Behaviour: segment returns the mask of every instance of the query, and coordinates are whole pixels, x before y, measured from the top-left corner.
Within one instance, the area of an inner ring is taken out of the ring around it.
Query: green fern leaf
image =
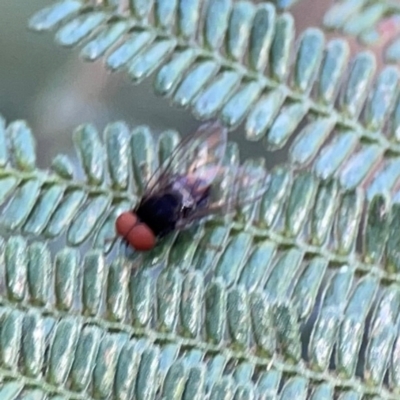
[[[397,285],[381,286],[378,276],[370,273],[357,280],[355,269],[345,265],[340,268],[328,267],[325,259],[314,256],[301,276],[310,283],[328,273],[329,279],[323,285],[321,303],[315,318],[311,320],[311,335],[307,343],[300,335],[301,320],[296,303],[285,297],[277,297],[277,288],[271,282],[288,287],[285,277],[277,281],[269,279],[263,289],[249,290],[240,284],[229,287],[218,277],[207,283],[203,271],[191,269],[185,271],[168,267],[158,274],[147,268],[136,270],[126,258],[114,260],[110,265],[99,252],[91,251],[80,262],[76,251],[67,248],[56,254],[53,263],[47,247],[41,243],[28,244],[20,237],[10,237],[2,247],[5,282],[1,292],[1,311],[0,350],[1,374],[8,382],[0,388],[5,393],[15,389],[27,396],[33,391],[44,395],[58,395],[65,399],[124,398],[140,397],[185,398],[196,393],[196,398],[232,398],[239,395],[260,398],[267,393],[278,395],[282,398],[295,394],[304,398],[309,394],[323,393],[330,398],[339,393],[346,396],[373,395],[387,399],[396,398],[381,385],[387,369],[396,370],[395,330],[400,301]],[[364,383],[355,374],[367,317],[372,309],[375,298],[377,302],[370,320],[365,351]],[[278,274],[298,263],[300,254],[292,248],[270,274]],[[328,372],[332,352],[335,352],[335,370],[339,377],[333,379]],[[302,348],[307,345],[307,365],[303,361]],[[396,384],[396,376],[391,374],[390,385]]]
[[[131,189],[139,194],[145,179],[178,143],[178,133],[165,131],[156,142],[146,126],[130,130],[123,122],[112,123],[104,130],[104,144],[92,126],[82,126],[75,131],[74,140],[85,180],[80,183],[66,156],[56,156],[50,172],[35,170],[35,140],[25,122],[13,122],[6,127],[3,120],[1,187],[5,209],[0,222],[10,231],[1,248],[3,285],[1,289],[0,370],[7,383],[0,389],[7,393],[21,393],[25,396],[57,394],[66,399],[116,398],[137,396],[185,398],[197,392],[198,398],[262,397],[265,391],[284,398],[295,393],[305,398],[310,393],[322,393],[331,398],[341,392],[346,396],[374,395],[394,400],[391,389],[397,387],[396,328],[399,309],[398,266],[397,203],[391,203],[390,197],[378,195],[368,199],[362,191],[343,191],[335,180],[322,181],[308,171],[298,173],[285,166],[269,171],[269,183],[264,197],[250,208],[244,208],[230,221],[215,219],[170,237],[143,257],[119,258],[110,263],[101,252],[108,248],[96,238],[114,237],[113,222],[122,203],[135,202],[136,195],[129,197]],[[52,256],[44,242],[29,243],[16,233],[46,237],[55,219],[66,233],[67,244],[76,246],[89,237],[101,250],[91,251],[81,260],[79,250],[67,247]],[[70,190],[79,190],[85,200],[71,212]],[[50,207],[50,186],[62,186],[55,206]],[[19,205],[23,217],[11,227],[9,214]],[[230,143],[226,159],[238,162],[237,147]],[[87,210],[107,196],[109,200],[101,212]],[[356,371],[361,351],[365,361],[362,373]],[[247,168],[260,168],[259,161],[248,161]],[[330,372],[332,353],[335,359],[333,380]],[[364,238],[361,248],[356,244],[361,231]],[[311,335],[301,336],[305,322]],[[32,232],[25,227],[41,227]],[[391,377],[384,383],[386,373]]]
[[[399,5],[391,1],[383,0],[377,2],[368,0],[358,1],[351,1],[345,0],[339,2],[331,7],[327,12],[324,18],[324,25],[329,29],[334,29],[342,31],[347,35],[355,36],[364,44],[377,47],[383,47],[385,60],[390,63],[397,63],[399,60],[399,31],[398,27],[399,17]]]
[[[35,237],[56,238],[65,233],[69,246],[78,246],[89,239],[95,248],[110,250],[115,240],[114,221],[121,212],[134,207],[144,185],[158,165],[168,157],[179,141],[179,135],[172,131],[164,131],[156,141],[147,127],[138,127],[131,131],[123,122],[110,123],[104,130],[104,140],[100,140],[98,132],[90,125],[84,125],[76,129],[73,136],[84,179],[77,179],[78,174],[67,157],[60,155],[54,158],[50,171],[35,170],[35,141],[26,122],[13,122],[6,126],[3,120],[3,158],[0,183],[1,205],[5,208],[0,222],[3,230]],[[397,270],[396,235],[391,235],[396,229],[397,202],[378,187],[378,178],[372,183],[370,192],[344,190],[335,179],[322,180],[309,171],[297,172],[282,165],[269,172],[268,186],[262,199],[252,206],[241,208],[228,226],[216,220],[165,240],[165,245],[148,254],[150,265],[160,252],[168,251],[171,264],[180,263],[182,251],[187,252],[186,260],[196,265],[206,259],[213,260],[206,268],[214,269],[229,282],[237,276],[254,245],[253,237],[269,238],[278,243],[325,255],[337,260],[352,259],[357,252],[369,263],[381,263],[383,259],[389,271]],[[239,159],[237,146],[230,142],[226,156],[227,163],[237,163]],[[248,160],[245,164],[246,168],[263,169],[263,163],[258,160]],[[214,247],[224,247],[224,254],[218,264]],[[363,247],[357,249],[357,239],[365,231]]]
[[[65,249],[58,253],[52,264],[48,248],[40,243],[27,244],[21,237],[12,237],[3,245],[5,284],[2,293],[0,343],[2,376],[10,381],[18,380],[21,390],[26,386],[38,387],[47,394],[58,394],[67,399],[89,399],[101,397],[148,396],[152,398],[156,393],[172,398],[197,391],[197,397],[218,396],[227,391],[255,391],[254,384],[246,371],[273,361],[267,356],[281,347],[281,352],[300,360],[300,334],[296,313],[285,303],[270,306],[266,297],[259,292],[251,295],[242,287],[228,289],[223,281],[217,279],[207,286],[201,271],[189,271],[184,274],[178,270],[169,268],[157,275],[146,269],[135,271],[126,259],[119,259],[108,265],[99,252],[91,252],[80,262],[74,249]],[[233,363],[232,375],[220,375],[226,363]],[[247,354],[252,343],[251,335],[254,329],[257,347]],[[212,355],[223,348],[227,349],[225,356]],[[233,379],[235,374],[241,379],[239,383]],[[11,382],[2,390],[10,390]],[[229,331],[230,339],[225,341]]]
[[[263,140],[268,150],[280,149],[294,138],[288,150],[292,164],[302,168],[311,164],[318,177],[339,179],[343,187],[352,190],[368,181],[378,166],[382,175],[391,174],[393,182],[399,178],[398,168],[395,173],[392,163],[398,165],[397,115],[400,76],[397,67],[385,67],[375,80],[376,60],[369,52],[358,53],[349,66],[349,50],[346,42],[336,39],[326,43],[322,31],[313,28],[304,31],[297,41],[294,63],[290,60],[295,46],[294,22],[290,14],[277,15],[273,6],[269,3],[256,5],[246,2],[234,2],[223,0],[210,2],[203,16],[198,0],[172,2],[163,0],[152,2],[133,1],[126,10],[122,1],[91,6],[86,1],[68,0],[56,4],[42,11],[32,18],[31,27],[40,30],[56,27],[58,41],[65,46],[83,45],[82,56],[94,60],[106,53],[106,65],[113,70],[126,70],[134,82],[138,82],[157,71],[155,77],[155,91],[180,106],[190,106],[195,116],[202,120],[217,116],[232,129],[244,121],[247,140]]]
[[[357,53],[349,67],[349,48],[343,40],[326,41],[320,29],[308,29],[296,40],[292,15],[278,14],[270,3],[221,0],[208,2],[205,10],[199,0],[105,1],[63,0],[38,13],[30,22],[36,30],[57,29],[56,39],[65,46],[81,46],[81,56],[89,61],[105,56],[108,68],[126,70],[135,83],[155,73],[155,90],[176,104],[190,107],[198,118],[218,117],[232,128],[245,121],[246,137],[251,140],[262,140],[271,151],[289,145],[289,163],[266,171],[263,160],[246,160],[244,167],[265,172],[269,178],[264,196],[252,205],[240,208],[232,219],[219,216],[167,237],[152,251],[142,255],[108,254],[115,244],[114,222],[120,213],[134,207],[153,171],[168,157],[179,142],[179,133],[165,130],[157,139],[145,125],[132,129],[123,122],[109,123],[102,135],[91,125],[81,125],[73,134],[77,162],[64,155],[56,155],[48,170],[38,170],[34,135],[24,120],[7,123],[0,117],[0,355],[0,399],[215,399],[397,399],[400,385],[399,368],[399,193],[400,169],[398,137],[399,101],[399,70],[386,66],[375,79],[376,60],[369,52]],[[371,10],[387,10],[387,2],[340,2],[362,11],[347,27],[359,36],[373,17]],[[230,142],[224,162],[231,166],[240,163],[238,146]],[[276,1],[278,8],[290,7],[295,1]]]

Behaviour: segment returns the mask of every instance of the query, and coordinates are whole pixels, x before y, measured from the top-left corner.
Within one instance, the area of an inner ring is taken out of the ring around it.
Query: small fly
[[[227,129],[218,123],[214,122],[204,124],[193,134],[186,137],[177,147],[166,161],[154,174],[146,186],[141,200],[134,210],[122,213],[116,220],[116,232],[132,247],[138,251],[146,251],[152,249],[159,239],[174,231],[183,229],[196,221],[213,214],[226,214],[232,212],[236,208],[259,198],[265,189],[266,175],[252,172],[242,167],[237,167],[223,164],[227,143]]]

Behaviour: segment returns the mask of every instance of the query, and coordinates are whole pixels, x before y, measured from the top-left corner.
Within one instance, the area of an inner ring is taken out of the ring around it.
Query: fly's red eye
[[[117,233],[122,237],[126,239],[126,237],[134,227],[137,223],[137,217],[134,213],[130,212],[123,212],[117,219],[115,225]]]
[[[126,238],[128,242],[135,250],[140,251],[146,251],[151,249],[155,246],[156,242],[156,238],[154,234],[148,226],[142,223],[139,223],[133,227]]]

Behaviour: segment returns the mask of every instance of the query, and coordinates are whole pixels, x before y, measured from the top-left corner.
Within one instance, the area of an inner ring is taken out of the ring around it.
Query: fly
[[[138,251],[147,251],[154,247],[159,239],[174,231],[183,229],[192,223],[211,214],[232,212],[235,207],[258,197],[262,194],[250,190],[256,183],[261,190],[266,186],[259,183],[265,181],[265,174],[257,174],[253,175],[247,170],[240,167],[224,166],[223,162],[227,144],[227,129],[218,122],[203,124],[195,133],[186,137],[177,147],[166,161],[155,173],[146,186],[141,200],[134,210],[124,212],[116,219],[116,232],[132,247]]]

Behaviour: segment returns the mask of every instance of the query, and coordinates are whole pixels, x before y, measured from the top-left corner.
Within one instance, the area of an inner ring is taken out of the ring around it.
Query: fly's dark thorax
[[[176,224],[180,217],[180,213],[182,208],[182,197],[179,192],[170,192],[160,195],[155,195],[148,198],[141,202],[139,206],[135,212],[141,222],[145,223],[153,232],[158,237],[162,237],[175,229]]]
[[[191,217],[197,209],[202,208],[207,206],[208,200],[210,193],[210,188],[199,191],[196,186],[190,185],[184,177],[178,177],[174,184],[163,193],[155,194],[143,200],[135,211],[135,213],[141,222],[145,223],[153,232],[159,238],[164,236],[175,229],[178,223],[184,220],[189,221]]]

